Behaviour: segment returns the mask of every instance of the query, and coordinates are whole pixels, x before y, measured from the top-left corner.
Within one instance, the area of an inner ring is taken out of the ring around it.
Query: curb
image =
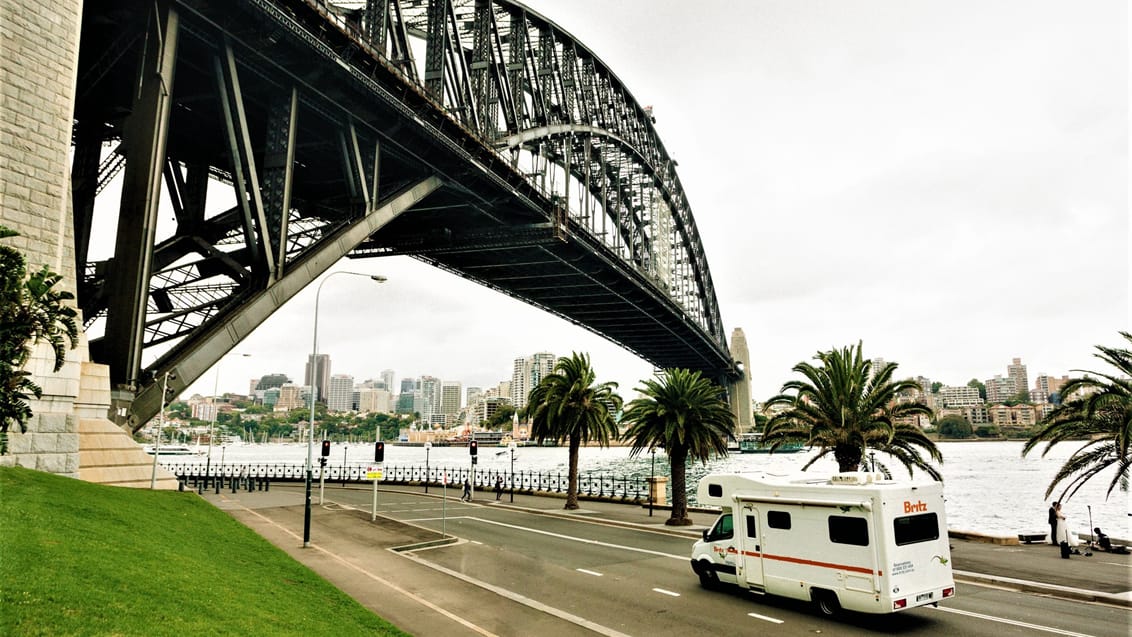
[[[1049,596],[1132,608],[1132,596],[1127,597],[1106,593],[1012,578],[957,570],[953,570],[956,581],[971,583],[992,585],[1018,591],[1044,594]]]

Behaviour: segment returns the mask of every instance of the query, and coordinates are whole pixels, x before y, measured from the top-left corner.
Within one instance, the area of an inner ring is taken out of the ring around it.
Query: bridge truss
[[[185,388],[292,296],[343,256],[358,258],[405,254],[507,294],[601,334],[659,367],[688,367],[725,382],[741,375],[728,351],[707,261],[686,196],[650,115],[596,55],[550,20],[508,0],[370,0],[332,4],[316,0],[86,0],[75,111],[73,185],[76,258],[82,277],[79,296],[95,361],[109,363],[123,423],[137,429],[160,408],[160,375],[173,371],[172,392]],[[114,259],[98,262],[86,259],[95,206],[118,174],[121,185]],[[175,228],[158,233],[160,206],[172,208]]]

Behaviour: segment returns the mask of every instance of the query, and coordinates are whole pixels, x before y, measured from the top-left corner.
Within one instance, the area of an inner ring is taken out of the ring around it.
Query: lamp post
[[[650,477],[649,486],[649,516],[653,517],[653,512],[654,492],[656,488],[655,481],[655,454],[656,450],[655,447],[650,449],[651,459]]]
[[[161,437],[164,421],[164,412],[166,401],[166,396],[168,389],[168,381],[170,377],[176,378],[175,374],[167,371],[163,373],[162,384],[162,391],[158,419],[158,426],[153,447],[153,460],[151,476],[151,489],[156,489],[156,475]]]
[[[429,456],[432,445],[431,441],[426,441],[423,446],[426,452],[426,467],[424,483],[424,491],[427,495],[429,484]]]
[[[212,406],[210,422],[210,429],[208,449],[206,461],[206,468],[204,484],[204,488],[207,489],[210,476],[211,455],[212,451],[215,426],[218,419],[218,404],[217,399],[220,365],[224,357],[223,355],[215,365],[214,391],[212,395]],[[241,353],[238,356],[249,357],[251,354]]]
[[[514,463],[515,459],[516,443],[513,441],[508,444],[511,458],[510,477],[511,486],[510,484],[510,502],[514,503]]]
[[[315,404],[317,396],[316,385],[316,364],[318,352],[318,318],[319,302],[322,285],[336,274],[346,274],[366,277],[379,283],[388,280],[384,276],[345,271],[338,271],[330,274],[321,281],[316,291],[313,327],[313,338],[312,353],[310,365],[311,373],[309,412],[309,421],[306,464],[303,548],[310,548],[311,500],[311,492],[313,468],[313,438],[315,411]]]

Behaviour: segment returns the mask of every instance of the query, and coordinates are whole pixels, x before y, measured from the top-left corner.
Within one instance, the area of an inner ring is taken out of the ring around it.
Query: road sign
[[[383,480],[383,465],[377,465],[375,466],[367,466],[366,473],[366,480]]]

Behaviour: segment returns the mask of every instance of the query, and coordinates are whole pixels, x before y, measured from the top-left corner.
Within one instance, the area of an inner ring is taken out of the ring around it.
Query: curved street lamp
[[[310,390],[308,439],[306,465],[303,548],[310,548],[311,502],[311,495],[313,467],[313,440],[315,409],[315,404],[317,396],[316,385],[316,364],[318,352],[318,320],[319,302],[322,286],[328,280],[337,274],[343,274],[366,277],[381,284],[387,280],[384,276],[347,271],[338,271],[329,274],[320,282],[316,292],[313,328],[313,340],[311,362]]]

